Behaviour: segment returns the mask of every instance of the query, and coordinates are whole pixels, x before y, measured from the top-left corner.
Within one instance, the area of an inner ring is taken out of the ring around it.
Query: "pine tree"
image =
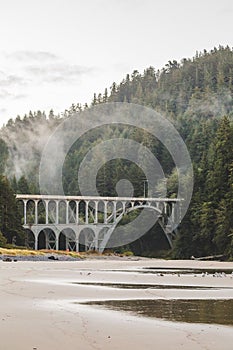
[[[233,160],[230,166],[230,172],[228,180],[229,190],[225,194],[224,198],[220,202],[216,211],[216,226],[217,224],[215,239],[216,244],[218,248],[219,253],[224,253],[229,257],[233,258],[233,217],[232,213],[233,203]]]
[[[232,162],[233,156],[233,133],[231,128],[230,123],[229,117],[226,116],[221,119],[219,127],[217,131],[215,139],[213,141],[213,155],[210,166],[211,166],[209,174],[207,181],[208,181],[207,185],[209,189],[209,197],[213,204],[214,205],[218,204],[221,200],[224,194],[228,192],[229,188],[229,183],[228,183],[230,172],[230,166]]]
[[[23,244],[24,234],[23,229],[21,225],[21,219],[18,208],[14,193],[10,186],[9,182],[6,177],[0,175],[0,231],[2,232],[8,243],[12,243],[13,237],[16,237],[16,244]]]

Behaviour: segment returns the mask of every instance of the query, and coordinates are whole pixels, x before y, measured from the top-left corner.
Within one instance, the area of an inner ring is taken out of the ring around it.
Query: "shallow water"
[[[217,269],[207,268],[209,269],[204,268],[200,269],[202,268],[196,269],[198,268],[180,268],[176,269],[172,268],[166,268],[168,267],[163,268],[159,267],[160,268],[152,267],[143,267],[141,272],[152,272],[157,273],[161,272],[166,274],[171,273],[193,274],[203,274],[201,273],[210,274],[233,274],[233,270],[231,269]]]
[[[160,268],[152,267],[145,267],[140,269],[134,270],[129,269],[127,270],[121,269],[123,270],[109,270],[107,271],[116,272],[136,273],[149,274],[160,274],[161,276],[166,274],[175,275],[179,275],[183,274],[188,275],[203,275],[203,274],[207,275],[211,275],[215,277],[223,277],[226,275],[232,275],[233,278],[233,270],[231,269],[204,269],[180,268],[176,269],[172,268],[164,268],[158,267]]]
[[[224,299],[220,300],[190,299],[172,299],[166,300],[162,299],[152,300],[137,300],[113,300],[89,302],[84,304],[99,306],[109,309],[129,312],[140,316],[152,318],[157,318],[166,320],[179,322],[198,323],[217,324],[233,326],[233,299],[228,300]]]
[[[219,288],[206,286],[183,285],[176,285],[156,284],[138,284],[118,283],[114,283],[94,282],[72,282],[72,284],[82,285],[91,286],[110,287],[110,288],[131,289],[176,289],[197,290],[210,290],[208,289],[215,290],[228,288],[230,287],[223,287]]]

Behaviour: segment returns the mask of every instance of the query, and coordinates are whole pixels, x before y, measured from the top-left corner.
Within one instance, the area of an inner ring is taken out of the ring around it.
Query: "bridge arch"
[[[131,202],[127,202],[125,206],[125,209],[116,219],[113,226],[109,229],[108,230],[100,244],[100,249],[98,250],[102,253],[107,245],[108,242],[115,229],[119,223],[120,223],[124,216],[136,210],[141,209],[147,209],[155,211],[158,216],[158,222],[163,230],[164,233],[168,241],[170,247],[172,247],[173,243],[172,242],[172,236],[168,234],[168,232],[164,224],[165,212],[168,209],[164,210],[165,208],[160,205],[153,206],[147,204],[143,204],[139,201],[132,204]],[[139,213],[138,219],[140,219],[140,215]]]
[[[87,227],[81,230],[79,234],[79,250],[82,251],[86,251],[90,249],[93,243],[96,239],[96,233],[93,228]]]
[[[59,250],[64,250],[75,251],[77,250],[76,245],[76,236],[75,232],[72,228],[66,227],[68,228],[64,228],[59,234],[59,239],[58,237],[59,242],[58,244]]]
[[[41,230],[38,235],[38,250],[45,249],[46,249],[46,235],[45,230]]]
[[[38,248],[39,250],[43,249],[54,250],[56,249],[56,235],[54,231],[50,228],[48,228],[46,227],[41,230],[38,235]]]
[[[33,231],[29,228],[25,228],[27,229],[24,229],[25,235],[25,246],[30,249],[34,249],[35,247],[35,235]]]

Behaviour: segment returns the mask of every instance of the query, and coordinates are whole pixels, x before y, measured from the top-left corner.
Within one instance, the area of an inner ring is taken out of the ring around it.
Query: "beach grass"
[[[107,250],[102,253],[100,253],[97,251],[93,250],[81,252],[70,251],[66,250],[51,250],[46,249],[38,250],[28,249],[21,247],[16,247],[6,248],[0,247],[0,255],[9,256],[44,256],[49,254],[51,255],[55,254],[56,255],[63,255],[68,256],[74,258],[79,258],[84,259],[89,257],[108,256],[117,256],[122,257],[127,256],[125,257],[133,256],[133,253],[128,251],[125,252],[120,254],[110,250]]]
[[[28,249],[8,248],[1,248],[0,246],[0,255],[15,256],[43,256],[47,254],[57,254],[70,256],[76,258],[81,257],[81,255],[79,253],[71,251],[67,251],[47,250],[32,250]]]

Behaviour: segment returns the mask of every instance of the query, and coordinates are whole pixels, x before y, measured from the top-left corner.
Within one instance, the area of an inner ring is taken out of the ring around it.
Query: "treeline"
[[[194,170],[194,191],[192,200],[187,214],[180,228],[180,233],[174,247],[173,254],[174,258],[189,258],[193,255],[198,257],[218,254],[222,254],[232,259],[233,257],[233,151],[233,126],[229,118],[226,116],[217,121],[217,129],[214,135],[203,120],[201,124],[202,132],[199,136],[204,145],[211,135],[211,142],[207,143],[208,146],[202,147],[199,148],[198,143],[194,143],[192,147],[196,144],[198,154],[193,162]]]
[[[1,131],[0,152],[0,171],[8,177],[14,192],[22,193],[25,191],[35,193],[39,192],[38,179],[38,170],[41,152],[48,137],[59,123],[74,113],[78,113],[78,117],[82,119],[82,110],[86,109],[101,103],[112,102],[123,102],[136,103],[150,107],[160,112],[171,120],[182,136],[190,153],[194,169],[194,191],[191,205],[179,229],[179,234],[172,252],[173,258],[186,258],[217,254],[223,254],[233,259],[233,224],[232,220],[233,202],[233,129],[232,125],[233,107],[233,51],[228,47],[219,47],[207,52],[198,53],[191,59],[184,59],[179,63],[171,60],[160,72],[150,67],[141,74],[136,70],[119,84],[113,83],[109,91],[106,88],[103,94],[95,94],[90,105],[74,104],[60,116],[55,116],[52,110],[48,117],[43,112],[31,113],[23,118],[18,117],[15,121],[11,120]],[[113,137],[131,138],[141,143],[153,152],[161,164],[167,178],[169,196],[175,196],[177,192],[177,174],[172,159],[162,144],[148,134],[136,129],[109,126],[102,130],[97,129],[75,143],[68,154],[63,169],[63,182],[65,193],[78,196],[79,192],[77,177],[79,165],[88,150],[103,140]],[[97,177],[97,187],[101,195],[116,195],[115,185],[122,177],[130,180],[134,187],[135,196],[143,195],[144,187],[143,182],[144,174],[136,165],[128,161],[118,159],[107,163],[100,170]],[[147,234],[126,248],[132,249],[136,254],[158,256],[158,251],[168,247],[163,235],[156,226]],[[159,187],[154,191],[159,195]]]
[[[4,175],[0,175],[0,247],[2,246],[4,247],[7,243],[10,244],[24,245],[24,237],[25,235],[21,223],[21,216],[15,199],[15,195],[11,186],[8,180]]]

